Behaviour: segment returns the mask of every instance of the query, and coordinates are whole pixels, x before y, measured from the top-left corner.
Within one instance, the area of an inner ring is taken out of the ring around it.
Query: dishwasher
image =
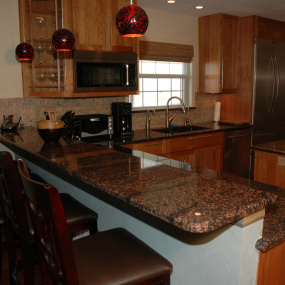
[[[250,166],[251,148],[251,144],[252,128],[247,128],[231,131],[225,131],[224,136],[224,144],[223,167],[223,172],[247,178],[251,177],[250,176]]]

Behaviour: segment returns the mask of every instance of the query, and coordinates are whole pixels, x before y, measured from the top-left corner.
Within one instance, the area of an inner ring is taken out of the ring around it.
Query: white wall
[[[15,48],[20,42],[19,19],[18,4],[18,0],[1,0],[0,17],[0,33],[1,37],[0,52],[0,98],[16,98],[23,97],[22,86],[21,63],[18,63],[15,56]]]

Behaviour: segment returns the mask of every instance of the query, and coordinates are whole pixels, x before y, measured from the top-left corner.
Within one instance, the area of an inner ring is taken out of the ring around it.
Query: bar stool
[[[82,285],[93,284],[99,285],[148,284],[170,284],[170,274],[172,271],[172,264],[148,246],[125,229],[117,228],[97,233],[98,234],[88,236],[73,242],[69,239],[68,230],[63,208],[58,191],[54,186],[37,182],[30,179],[27,174],[27,170],[23,160],[18,160],[18,167],[24,190],[26,194],[31,216],[36,234],[42,270],[47,272],[52,284]]]
[[[17,271],[23,270],[24,274],[24,281],[26,285],[34,285],[34,265],[33,246],[35,242],[33,230],[27,210],[26,201],[15,162],[9,152],[0,152],[0,200],[4,218],[4,222],[7,241],[7,246],[9,261],[10,284],[18,284],[17,275]],[[97,232],[97,224],[98,214],[80,203],[71,196],[67,194],[62,194],[60,198],[62,202],[66,216],[66,220],[70,237],[74,236],[75,232],[82,230],[90,230],[91,234]],[[22,259],[18,260],[16,257],[16,250],[18,243],[21,250]]]
[[[0,282],[1,284],[2,276],[2,266],[3,260],[2,253],[3,255],[2,235],[2,229],[4,225],[4,219],[1,204],[0,207]]]

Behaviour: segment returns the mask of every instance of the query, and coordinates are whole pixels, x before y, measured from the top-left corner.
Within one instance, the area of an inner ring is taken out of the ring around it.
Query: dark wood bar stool
[[[3,232],[2,234],[2,229],[4,226],[4,220],[1,204],[0,205],[0,283],[1,285],[2,276],[2,272],[3,256],[2,258],[3,251],[3,247],[2,242],[3,242],[2,238]]]
[[[28,211],[27,210],[26,200],[15,162],[9,152],[0,152],[0,200],[4,218],[4,222],[7,241],[7,246],[9,261],[10,284],[19,284],[17,278],[17,270],[23,270],[25,285],[34,285],[34,263],[35,257],[33,256],[34,234]],[[60,198],[64,207],[65,214],[68,227],[68,231],[70,238],[78,231],[85,230],[90,230],[91,234],[97,232],[97,224],[98,214],[80,203],[70,195],[66,194],[61,194]],[[22,255],[20,260],[16,258],[16,248],[20,248],[21,254]]]
[[[58,191],[54,186],[37,182],[30,179],[27,175],[27,170],[23,160],[18,160],[18,167],[27,199],[37,239],[38,246],[41,259],[42,271],[47,269],[48,275],[51,279],[51,284],[83,285],[92,284],[100,285],[147,284],[170,284],[170,274],[172,271],[172,264],[148,246],[125,229],[117,228],[97,233],[72,242],[69,238],[69,234],[64,212]]]

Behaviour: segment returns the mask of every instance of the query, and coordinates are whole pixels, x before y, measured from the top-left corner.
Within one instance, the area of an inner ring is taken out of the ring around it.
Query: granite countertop
[[[236,222],[242,218],[269,206],[265,219],[263,238],[258,241],[256,247],[261,250],[265,250],[279,243],[285,239],[284,215],[280,216],[278,211],[282,203],[274,204],[281,192],[279,188],[255,182],[245,179],[205,169],[192,167],[190,171],[169,166],[161,163],[120,152],[103,146],[76,141],[69,145],[63,140],[54,144],[45,144],[39,136],[36,129],[30,128],[24,128],[13,134],[0,134],[0,142],[12,151],[26,159],[95,196],[110,202],[115,199],[125,206],[129,205],[139,211],[163,221],[184,231],[192,233],[207,233]],[[279,224],[283,217],[283,224]]]
[[[148,132],[145,130],[139,130],[135,131],[133,136],[131,137],[126,137],[122,139],[120,139],[120,144],[138,143],[140,142],[156,140],[163,139],[175,138],[184,136],[189,135],[195,135],[209,133],[217,132],[232,131],[252,127],[249,125],[235,125],[221,124],[213,122],[208,122],[204,123],[198,123],[193,125],[198,126],[205,128],[206,129],[188,132],[174,133],[169,134],[165,133],[156,131],[156,129],[152,129]]]
[[[277,141],[273,141],[260,144],[256,145],[252,147],[254,150],[258,150],[262,151],[269,152],[277,154],[285,155],[285,140],[275,140]]]

